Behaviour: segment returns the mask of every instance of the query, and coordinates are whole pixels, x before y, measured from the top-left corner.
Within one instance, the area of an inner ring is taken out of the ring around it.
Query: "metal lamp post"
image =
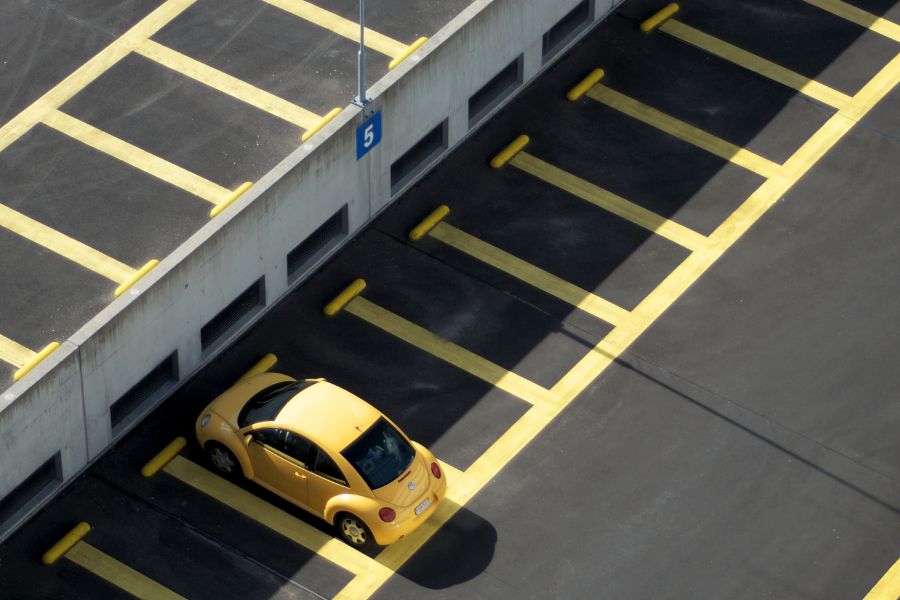
[[[371,101],[366,98],[365,77],[365,46],[364,41],[365,19],[365,0],[360,0],[360,13],[359,17],[360,29],[359,41],[358,62],[358,96],[353,100],[354,104],[363,107]]]

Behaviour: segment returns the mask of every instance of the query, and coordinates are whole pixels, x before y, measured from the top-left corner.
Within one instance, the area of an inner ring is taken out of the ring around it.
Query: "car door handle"
[[[307,477],[306,475],[300,472],[296,472],[295,470],[294,475],[297,477],[301,479],[306,479]]]

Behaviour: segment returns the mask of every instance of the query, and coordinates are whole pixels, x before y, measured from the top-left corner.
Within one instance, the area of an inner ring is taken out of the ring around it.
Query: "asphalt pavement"
[[[637,28],[660,7],[640,0],[626,3],[262,320],[173,396],[0,548],[0,583],[16,597],[117,597],[129,569],[140,573],[140,590],[169,591],[190,598],[243,595],[262,598],[863,598],[900,558],[900,405],[897,401],[900,310],[898,176],[900,39],[806,3],[739,0],[727,3],[692,2],[649,35]],[[338,542],[329,526],[248,482],[226,483],[209,471],[191,435],[198,411],[268,352],[279,357],[275,369],[299,377],[324,377],[366,398],[447,464],[448,497],[424,528],[393,546],[363,555]],[[93,527],[71,554],[46,567],[39,556],[81,520]],[[189,443],[159,474],[142,478],[140,468],[177,435]],[[357,277],[366,288],[330,319],[321,309]],[[412,241],[408,232],[441,204],[450,210],[423,238]],[[488,162],[522,133],[530,141],[498,169]],[[565,94],[597,67],[606,73],[573,102]],[[873,0],[858,5],[897,23],[900,7]]]

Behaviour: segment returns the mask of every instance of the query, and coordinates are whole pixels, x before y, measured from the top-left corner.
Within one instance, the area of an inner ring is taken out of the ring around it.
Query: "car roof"
[[[289,401],[279,413],[275,422],[289,427],[302,434],[306,434],[326,445],[333,451],[341,451],[357,438],[382,416],[378,410],[352,393],[326,381],[322,381],[302,390]]]

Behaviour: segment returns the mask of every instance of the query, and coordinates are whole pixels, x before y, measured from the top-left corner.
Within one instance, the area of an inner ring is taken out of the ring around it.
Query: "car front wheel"
[[[350,513],[341,513],[336,520],[337,528],[341,538],[350,545],[358,549],[365,549],[373,547],[375,544],[374,539],[370,530],[360,518]]]
[[[235,477],[240,470],[240,466],[235,455],[222,444],[212,442],[207,444],[206,451],[209,461],[216,471],[222,475],[228,477]]]

